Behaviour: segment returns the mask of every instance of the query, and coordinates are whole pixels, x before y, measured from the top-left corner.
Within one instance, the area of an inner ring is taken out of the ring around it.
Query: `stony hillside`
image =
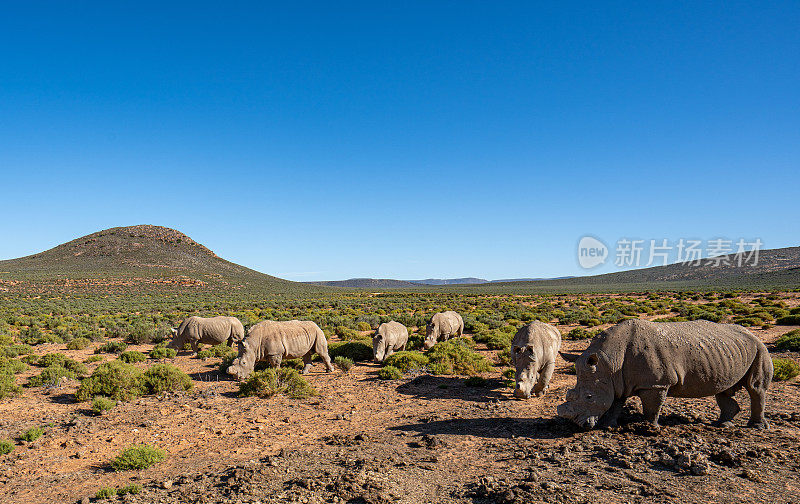
[[[0,261],[0,288],[7,290],[18,290],[19,286],[53,284],[77,287],[89,285],[139,284],[143,283],[182,286],[206,287],[220,285],[265,288],[297,284],[270,276],[222,259],[207,248],[179,231],[161,226],[137,225],[103,230],[65,243],[43,252],[16,259]]]

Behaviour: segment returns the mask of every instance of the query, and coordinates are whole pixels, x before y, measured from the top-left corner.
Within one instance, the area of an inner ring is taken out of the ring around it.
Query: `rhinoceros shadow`
[[[405,395],[409,395],[419,399],[456,399],[480,402],[485,402],[499,399],[508,395],[502,392],[506,385],[499,379],[488,379],[483,386],[470,387],[465,384],[466,380],[463,378],[448,376],[420,375],[412,380],[397,387],[397,392]]]
[[[570,437],[576,432],[576,428],[564,420],[557,418],[525,418],[493,417],[491,418],[483,418],[439,420],[402,425],[391,427],[387,430],[416,432],[422,435],[436,435],[441,434],[471,436],[486,438],[509,438],[513,436],[517,437],[535,439],[553,439]]]

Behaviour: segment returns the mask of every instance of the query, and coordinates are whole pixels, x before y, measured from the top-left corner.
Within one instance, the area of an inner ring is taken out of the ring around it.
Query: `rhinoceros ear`
[[[580,354],[576,354],[564,352],[559,352],[559,353],[565,361],[571,362],[575,362],[580,356]]]
[[[592,354],[587,358],[587,362],[586,360],[588,366],[596,366],[599,360],[597,354]]]

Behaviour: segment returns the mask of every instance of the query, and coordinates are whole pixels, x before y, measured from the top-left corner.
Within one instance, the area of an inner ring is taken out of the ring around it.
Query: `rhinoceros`
[[[327,341],[323,332],[314,322],[293,320],[291,321],[263,321],[251,327],[243,341],[239,342],[239,351],[238,356],[227,369],[228,373],[234,376],[239,380],[243,380],[253,372],[256,362],[265,361],[272,367],[279,367],[282,360],[302,357],[304,364],[303,374],[307,374],[312,366],[312,358],[315,353],[319,354],[328,372],[334,371],[328,352]]]
[[[453,311],[440,312],[435,314],[427,325],[426,330],[426,337],[423,344],[426,350],[434,346],[440,338],[446,340],[451,337],[458,337],[462,336],[464,329],[464,323],[462,317],[457,313]]]
[[[210,318],[205,318],[197,316],[191,316],[184,320],[180,325],[178,329],[173,331],[173,338],[168,347],[181,350],[186,342],[190,343],[193,351],[197,352],[199,343],[214,345],[226,343],[230,346],[244,337],[245,332],[241,321],[235,317],[221,316]]]
[[[392,321],[382,324],[378,327],[373,337],[373,354],[375,361],[382,362],[396,351],[405,350],[408,340],[408,331],[405,325],[395,321]]]
[[[539,321],[535,321],[520,328],[515,335],[511,345],[511,357],[516,369],[515,378],[516,386],[514,392],[516,398],[529,399],[532,393],[537,397],[543,395],[547,392],[555,366],[555,360],[561,345],[561,334],[558,329],[548,324]]]
[[[562,353],[566,359],[574,361],[577,373],[577,386],[568,392],[566,401],[557,408],[558,415],[588,429],[599,426],[614,426],[626,400],[635,395],[641,399],[645,420],[657,426],[660,412],[667,396],[690,398],[714,396],[721,411],[717,424],[729,428],[740,409],[733,395],[744,386],[750,396],[751,408],[748,427],[767,428],[768,424],[764,416],[767,391],[773,375],[773,365],[766,346],[744,327],[701,320],[689,322],[660,323],[635,319],[622,322],[606,330],[594,338],[587,350],[578,356]]]

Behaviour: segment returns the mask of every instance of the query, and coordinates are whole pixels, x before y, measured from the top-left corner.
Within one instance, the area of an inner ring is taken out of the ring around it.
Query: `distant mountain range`
[[[489,280],[472,277],[466,277],[464,278],[442,279],[402,280],[388,279],[358,278],[336,281],[312,281],[306,283],[315,285],[348,288],[378,288],[382,289],[399,288],[409,288],[423,286],[442,286],[475,285],[497,283],[520,282],[528,282],[563,279],[573,277],[559,277],[550,279],[546,278],[527,278],[511,279]]]
[[[161,226],[138,225],[113,228],[93,233],[36,254],[20,258],[0,261],[0,292],[65,293],[79,291],[104,293],[134,291],[138,293],[149,293],[156,289],[173,291],[202,290],[229,293],[235,291],[259,294],[272,292],[289,293],[326,291],[326,287],[358,289],[377,289],[440,290],[500,294],[506,293],[591,292],[703,289],[800,289],[800,246],[760,251],[758,264],[739,267],[737,255],[725,256],[720,266],[711,266],[706,259],[701,266],[677,264],[580,277],[503,279],[491,281],[473,277],[446,279],[403,280],[362,278],[338,281],[299,283],[280,279],[231,262],[219,257],[207,248],[179,231]]]

